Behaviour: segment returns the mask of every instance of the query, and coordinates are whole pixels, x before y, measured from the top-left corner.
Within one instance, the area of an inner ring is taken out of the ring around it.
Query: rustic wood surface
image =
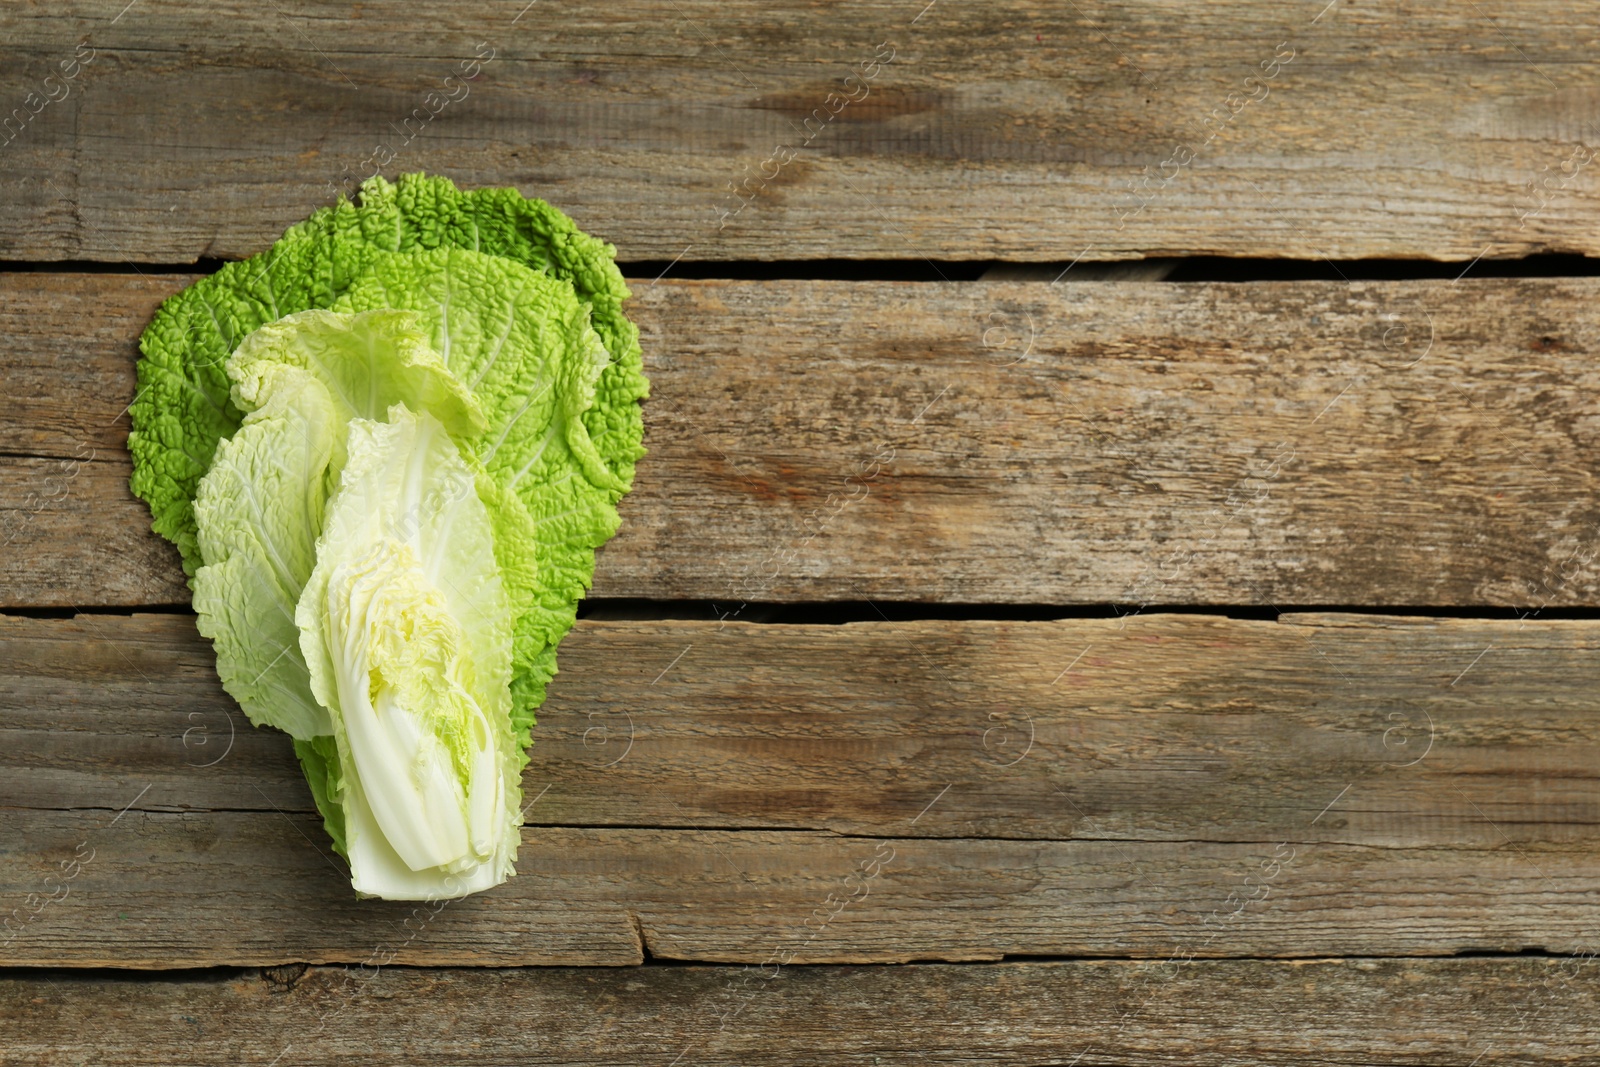
[[[1192,615],[1036,623],[963,622],[805,626],[698,623],[582,623],[569,640],[524,787],[531,804],[519,877],[446,910],[392,948],[405,964],[624,964],[659,958],[760,963],[772,951],[792,951],[795,962],[998,958],[1006,954],[1250,956],[1584,950],[1600,912],[1600,851],[1592,786],[1598,734],[1587,677],[1600,626],[1587,622],[1391,619],[1341,615],[1262,623]],[[5,619],[0,642],[12,672],[0,692],[0,758],[14,839],[0,874],[0,899],[35,897],[14,920],[0,964],[146,967],[359,962],[414,912],[413,906],[354,902],[281,735],[233,720],[189,617],[79,617],[74,620]],[[872,878],[848,880],[877,858]]]
[[[1600,329],[1586,313],[1600,295],[1596,279],[1467,281],[1438,283],[1281,284],[637,282],[630,310],[641,326],[653,397],[645,404],[649,457],[623,507],[623,530],[600,554],[596,596],[710,599],[735,612],[741,601],[874,599],[953,602],[1515,606],[1546,609],[1600,605],[1600,496],[1594,492]],[[96,607],[188,602],[174,551],[148,531],[148,509],[127,492],[126,407],[133,393],[134,340],[157,303],[188,277],[0,274],[0,368],[18,388],[0,414],[0,515],[9,549],[0,561],[0,607]]]
[[[1231,3],[1088,4],[822,3],[775,13],[761,3],[655,0],[583,10],[517,0],[428,10],[369,3],[131,5],[35,0],[0,10],[6,67],[32,88],[74,55],[92,56],[5,148],[0,259],[173,262],[256,253],[350,178],[422,169],[476,185],[511,184],[554,201],[633,260],[847,258],[1071,260],[1207,253],[1301,258],[1383,256],[1451,258],[1600,250],[1600,205],[1591,171],[1593,87],[1600,73],[1593,20],[1559,0],[1495,6]]]
[[[1600,645],[1598,278],[1490,278],[1484,264],[1542,252],[1599,254],[1600,33],[1571,4],[1145,3],[818,3],[796,7],[656,0],[604,6],[22,1],[0,16],[0,612],[0,1064],[649,1063],[1400,1066],[1600,1062],[1600,712],[1590,680]],[[489,893],[441,906],[354,901],[283,735],[252,729],[219,686],[174,555],[126,487],[135,341],[159,301],[220,259],[250,255],[373,169],[432,172],[545,197],[620,249],[651,380],[645,460],[538,723],[519,876]],[[1439,280],[1173,284],[1163,277],[1271,277],[1269,259],[1338,279],[1358,257],[1413,260],[1367,273]],[[1256,257],[1242,272],[1194,256]],[[1521,273],[1588,269],[1561,259]]]
[[[1593,848],[1600,844],[1600,802],[1594,794],[1600,727],[1593,710],[1592,663],[1600,644],[1600,623],[1291,615],[1279,623],[1192,615],[1137,615],[1124,620],[885,622],[829,626],[668,621],[635,623],[581,621],[561,647],[559,675],[543,708],[523,788],[538,826],[806,830],[865,836],[1250,843],[1284,840],[1387,848]],[[311,812],[313,806],[285,734],[251,727],[216,681],[210,648],[187,615],[82,616],[69,620],[0,618],[0,804],[24,820],[49,809]]]
[[[1596,949],[1600,858],[1592,844],[1461,846],[1400,849],[1329,844],[1073,841],[850,837],[801,831],[525,828],[518,875],[502,886],[445,906],[356,900],[314,817],[267,812],[133,812],[37,812],[13,819],[0,893],[17,905],[0,956],[5,965],[166,968],[318,962],[360,963],[379,947],[405,965],[631,965],[645,958],[760,964],[779,952],[792,963],[986,960],[1029,955],[1160,958],[1180,951],[1210,957],[1579,953]]]
[[[1021,962],[976,966],[705,968],[497,970],[283,969],[140,983],[102,976],[52,975],[47,981],[0,979],[0,1062],[35,1065],[91,1063],[124,1067],[205,1063],[339,1065],[355,1062],[449,1063],[454,1065],[685,1064],[1037,1065],[1078,1063],[1178,1067],[1401,1065],[1574,1065],[1600,1059],[1594,962],[1590,959],[1322,960],[1299,961]]]

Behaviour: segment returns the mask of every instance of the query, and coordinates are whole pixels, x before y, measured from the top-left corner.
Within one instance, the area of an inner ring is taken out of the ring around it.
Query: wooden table
[[[1600,30],[1571,4],[903,2],[400,5],[54,0],[0,8],[0,261],[0,523],[0,914],[0,1062],[23,1064],[1555,1064],[1600,1060],[1600,703],[1600,503],[1594,487],[1600,411],[1599,250]],[[159,302],[223,259],[251,255],[373,165],[380,145],[387,175],[420,169],[545,197],[620,249],[652,383],[645,458],[537,726],[519,876],[495,891],[440,907],[353,901],[283,734],[252,730],[219,686],[175,557],[126,488],[135,340]],[[428,97],[466,64],[478,69],[442,107]]]

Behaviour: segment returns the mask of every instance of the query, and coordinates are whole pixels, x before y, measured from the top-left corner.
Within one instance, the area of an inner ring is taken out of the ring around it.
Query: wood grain
[[[1288,956],[1582,949],[1597,919],[1600,868],[1592,785],[1597,724],[1586,675],[1600,629],[1587,622],[1526,623],[1309,617],[1285,624],[1155,615],[1128,621],[836,626],[584,623],[572,636],[542,720],[524,793],[532,803],[518,878],[406,929],[412,906],[352,900],[281,737],[232,723],[187,618],[7,620],[2,648],[13,669],[0,690],[0,731],[10,824],[0,895],[13,909],[0,964],[144,967],[359,962],[379,944],[407,965],[627,964],[657,958],[759,963],[776,951],[804,963],[998,958],[1006,954]]]
[[[982,966],[771,968],[760,972],[683,966],[629,971],[286,970],[136,983],[101,976],[0,979],[0,1058],[30,1065],[93,1063],[116,1067],[181,1064],[343,1064],[358,1062],[553,1065],[617,1063],[780,1064],[1026,1065],[1080,1063],[1185,1067],[1321,1067],[1362,1064],[1468,1067],[1470,1063],[1580,1064],[1600,1058],[1592,959],[1344,960],[1280,962],[1019,962]]]
[[[1595,775],[1600,762],[1600,719],[1592,700],[1592,673],[1600,629],[1595,621],[1492,621],[1300,614],[1273,623],[1181,614],[1045,623],[963,621],[824,626],[582,621],[561,646],[561,670],[542,709],[523,793],[541,797],[529,820],[543,826],[823,830],[841,834],[981,838],[1330,843],[1393,847],[1595,847],[1600,841]],[[0,807],[120,810],[138,794],[139,811],[313,811],[285,735],[252,728],[216,682],[211,651],[188,616],[83,616],[70,620],[0,618]]]
[[[916,838],[866,839],[799,831],[524,828],[518,875],[501,886],[448,905],[356,900],[314,817],[273,812],[151,812],[13,812],[0,893],[10,907],[0,965],[143,968],[363,962],[380,950],[405,965],[631,965],[644,958],[760,964],[771,959],[796,963],[994,960],[1010,954],[1158,958],[1181,952],[1198,956],[1441,955],[1538,949],[1571,954],[1592,945],[1600,910],[1600,855],[1592,845],[1391,849],[1364,846]]]
[[[1593,24],[1559,0],[1486,11],[1449,3],[1288,8],[1267,2],[1051,5],[1025,0],[978,6],[877,2],[815,4],[775,19],[763,4],[646,0],[581,12],[516,2],[460,8],[420,22],[404,8],[324,2],[284,9],[232,0],[203,7],[143,5],[122,15],[96,3],[6,4],[0,27],[13,110],[85,42],[95,58],[7,143],[0,159],[0,258],[172,262],[255,253],[331,196],[335,183],[372,172],[430,171],[473,185],[511,184],[556,203],[634,260],[848,257],[1060,260],[1202,253],[1303,258],[1512,256],[1549,250],[1600,252],[1600,204],[1587,158],[1599,61]],[[447,81],[475,56],[493,56],[469,82]]]
[[[1596,280],[1466,281],[1452,283],[1152,284],[720,282],[638,283],[629,311],[641,324],[653,394],[645,406],[648,448],[618,536],[599,555],[596,596],[711,600],[738,619],[742,601],[887,599],[954,602],[1515,606],[1546,609],[1600,604],[1600,575],[1592,565],[1600,527],[1591,458],[1599,450]],[[159,298],[188,279],[25,274],[0,277],[7,314],[0,366],[23,400],[0,411],[0,515],[11,543],[0,563],[0,604],[12,606],[131,606],[187,602],[174,554],[149,532],[145,508],[127,493],[126,421],[136,337]]]
[[[0,975],[0,1063],[651,1062],[1453,1064],[1594,1062],[1599,727],[1588,679],[1600,623],[1542,620],[1547,611],[1600,605],[1593,308],[1600,281],[1473,281],[1204,286],[1080,282],[926,285],[637,281],[634,303],[653,383],[647,458],[596,579],[599,596],[709,601],[732,621],[584,621],[566,644],[530,768],[521,875],[505,887],[440,909],[352,900],[282,736],[244,724],[185,614],[0,620],[0,967],[278,968],[133,978],[55,970]],[[0,262],[182,263],[258,252],[393,145],[385,174],[421,169],[547,197],[652,277],[665,262],[889,258],[1083,264],[1176,256],[1501,258],[1553,251],[1600,254],[1594,112],[1600,36],[1570,5],[1311,5],[825,3],[801,9],[653,0],[581,11],[535,4],[414,11],[378,5],[97,5],[30,1],[0,8],[0,66],[13,75],[0,138]],[[187,601],[176,560],[125,488],[134,340],[156,304],[189,277],[0,273],[0,607],[135,608]],[[761,601],[1520,607],[1530,618],[1493,621],[1289,613],[1276,622],[1145,613],[1118,620],[749,626]],[[429,95],[475,51],[484,63],[434,119]],[[92,55],[55,103],[32,96],[75,50]],[[874,59],[863,100],[827,106]],[[986,960],[867,969],[836,964]]]

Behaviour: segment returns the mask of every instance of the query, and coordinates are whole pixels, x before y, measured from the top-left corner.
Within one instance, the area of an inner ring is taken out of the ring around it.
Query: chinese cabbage
[[[357,893],[391,899],[440,899],[488,888],[511,874],[520,822],[519,754],[510,721],[511,616],[494,561],[492,520],[476,489],[477,478],[438,419],[395,405],[385,423],[356,418],[349,425],[349,457],[317,545],[317,564],[296,606],[302,646],[316,698],[330,711],[339,764],[347,852]]]

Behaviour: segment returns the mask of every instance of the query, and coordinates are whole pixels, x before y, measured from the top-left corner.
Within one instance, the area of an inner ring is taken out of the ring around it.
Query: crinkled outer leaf
[[[133,426],[127,443],[134,462],[131,490],[150,504],[154,530],[175,543],[190,576],[202,564],[192,503],[200,481],[210,466],[218,443],[238,430],[243,415],[230,399],[225,364],[230,353],[255,329],[284,315],[312,307],[316,290],[312,265],[327,252],[313,242],[282,243],[267,254],[229,264],[165,301],[139,340],[143,357],[137,365],[137,390],[130,409]],[[270,256],[275,267],[271,277],[264,266]]]
[[[205,561],[192,580],[198,630],[213,641],[219,678],[253,723],[278,727],[301,741],[332,731],[328,714],[311,693],[295,617],[296,604],[315,563],[315,546],[324,515],[326,477],[336,436],[344,436],[330,396],[320,381],[301,368],[277,365],[271,386],[260,391],[261,406],[251,412],[238,432],[219,446],[210,470],[201,481],[195,504],[199,548]]]
[[[213,640],[219,676],[254,724],[279,727],[301,741],[332,731],[327,714],[310,694],[293,608],[314,564],[314,547],[322,527],[325,500],[344,464],[346,425],[355,417],[382,419],[396,402],[436,415],[453,434],[480,435],[486,423],[476,401],[430,346],[414,313],[392,309],[352,315],[312,309],[285,317],[252,332],[226,362],[235,404],[248,413],[239,432],[219,446],[211,469],[201,481],[195,507],[198,543],[203,561],[192,582],[200,632]]]
[[[511,874],[520,822],[520,755],[510,721],[511,614],[496,568],[491,514],[477,495],[477,476],[439,421],[396,404],[383,423],[358,418],[349,423],[349,455],[317,545],[317,563],[296,607],[313,693],[330,710],[340,771],[337,785],[353,882],[358,893],[394,899],[440,899],[488,888]]]
[[[283,316],[312,308],[326,308],[365,268],[371,252],[460,247],[504,257],[571,282],[580,300],[592,308],[592,321],[612,359],[597,385],[598,401],[583,417],[601,457],[623,484],[631,484],[634,463],[642,454],[642,418],[634,401],[647,395],[636,329],[622,313],[628,291],[613,261],[615,248],[578,230],[570,218],[541,200],[524,198],[514,189],[459,190],[446,178],[410,173],[393,184],[377,176],[363,183],[359,204],[343,201],[317,211],[262,254],[226,266],[165,301],[143,335],[129,446],[135,463],[131,489],[151,506],[154,530],[176,543],[188,574],[201,565],[191,501],[218,443],[237,429],[243,415],[231,399],[223,363],[248,333]]]
[[[500,257],[458,249],[440,249],[424,253],[375,255],[366,271],[335,304],[338,309],[402,308],[416,312],[453,373],[470,386],[486,417],[486,429],[470,446],[502,494],[495,502],[497,553],[517,617],[516,673],[519,734],[526,730],[554,665],[548,654],[573,624],[577,603],[592,582],[595,549],[614,533],[620,522],[615,505],[628,487],[600,454],[585,417],[601,400],[595,388],[610,360],[571,284]]]

